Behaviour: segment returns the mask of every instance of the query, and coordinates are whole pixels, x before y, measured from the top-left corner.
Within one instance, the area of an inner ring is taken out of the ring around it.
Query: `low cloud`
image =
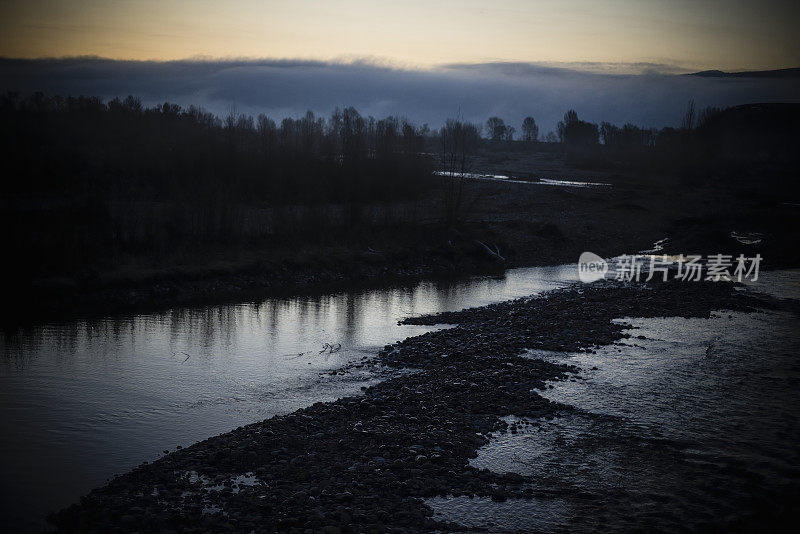
[[[93,58],[26,60],[0,59],[0,89],[27,94],[38,90],[50,95],[91,95],[109,99],[130,94],[140,97],[148,105],[168,101],[186,106],[195,104],[223,116],[234,106],[242,113],[265,113],[276,119],[299,115],[308,110],[327,115],[335,106],[355,106],[361,113],[381,117],[391,114],[436,127],[449,117],[459,116],[482,124],[488,116],[498,115],[517,128],[527,114],[535,117],[543,134],[552,129],[566,110],[574,108],[582,119],[597,122],[605,120],[619,124],[628,122],[647,127],[677,126],[690,98],[700,107],[711,105],[721,107],[754,102],[800,102],[800,79],[704,78],[674,74],[680,70],[668,65],[646,64],[625,65],[611,64],[556,65],[520,63],[451,64],[428,70],[401,69],[365,62],[336,63],[315,61],[271,60],[209,60],[160,62],[122,61]]]

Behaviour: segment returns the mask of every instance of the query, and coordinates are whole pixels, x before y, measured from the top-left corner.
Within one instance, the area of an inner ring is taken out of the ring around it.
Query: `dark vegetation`
[[[569,110],[558,124],[556,132],[549,132],[543,137],[546,144],[557,143],[561,151],[574,161],[590,161],[595,167],[612,168],[633,167],[644,170],[658,170],[668,172],[679,172],[688,168],[708,168],[712,166],[771,163],[784,165],[797,163],[800,159],[795,148],[800,134],[800,104],[748,104],[725,109],[710,107],[697,111],[694,102],[690,101],[678,127],[647,128],[628,123],[620,126],[605,122],[597,124],[581,120],[575,110]],[[487,148],[504,148],[510,150],[541,150],[538,140],[538,127],[532,117],[524,119],[522,139],[516,143],[513,139],[515,129],[496,116],[486,122]]]
[[[417,182],[429,170],[421,157],[426,130],[389,116],[380,120],[361,116],[354,108],[338,109],[327,119],[317,117],[311,112],[298,119],[286,118],[279,124],[262,114],[255,118],[237,113],[235,109],[222,119],[195,107],[185,109],[169,103],[146,109],[134,96],[105,103],[94,97],[47,98],[39,94],[24,100],[6,96],[2,101],[4,145],[9,148],[4,162],[19,178],[8,183],[7,193],[111,199],[181,200],[246,200],[282,204],[296,202],[350,202],[397,199],[417,192]]]
[[[185,109],[169,103],[146,109],[134,97],[104,103],[97,98],[47,98],[38,95],[22,100],[6,96],[0,105],[6,199],[13,202],[5,225],[13,227],[11,249],[25,252],[27,273],[46,274],[56,264],[47,258],[58,257],[61,269],[99,262],[122,253],[158,253],[189,240],[202,242],[227,241],[248,236],[298,232],[292,206],[309,206],[307,220],[314,219],[315,205],[340,204],[342,215],[351,226],[361,223],[363,206],[371,202],[396,201],[418,196],[431,172],[430,160],[422,155],[425,131],[391,117],[380,120],[360,116],[354,108],[335,111],[327,121],[310,112],[300,119],[284,119],[279,125],[263,115],[255,119],[232,111],[224,120],[196,108]],[[259,212],[247,211],[246,206],[264,208]],[[324,221],[313,221],[312,226],[321,226]]]
[[[2,221],[13,293],[28,301],[34,288],[42,298],[106,284],[109,272],[131,284],[155,287],[156,279],[144,273],[178,265],[200,266],[220,257],[231,262],[238,251],[257,251],[258,260],[247,263],[247,270],[264,280],[275,278],[274,271],[305,272],[303,280],[315,281],[321,266],[336,266],[336,281],[350,271],[358,279],[361,264],[370,264],[369,272],[427,272],[446,261],[449,270],[469,271],[478,260],[463,255],[496,249],[484,245],[486,231],[465,227],[468,211],[488,198],[465,198],[465,173],[485,171],[475,167],[479,159],[513,177],[536,180],[536,168],[508,174],[503,163],[521,154],[562,160],[575,169],[643,175],[683,176],[696,185],[698,176],[729,172],[725,180],[751,179],[755,168],[760,180],[771,173],[783,181],[796,170],[800,106],[792,104],[757,104],[696,112],[692,102],[678,128],[653,129],[582,121],[573,109],[567,112],[555,131],[542,136],[533,116],[522,119],[520,135],[500,117],[490,117],[484,126],[453,118],[436,131],[395,117],[362,117],[355,108],[337,109],[327,119],[311,114],[277,123],[266,116],[251,117],[232,110],[223,119],[197,108],[166,103],[149,108],[133,97],[104,102],[96,97],[0,96],[0,166],[4,179]],[[329,248],[335,244],[341,248],[331,256]]]

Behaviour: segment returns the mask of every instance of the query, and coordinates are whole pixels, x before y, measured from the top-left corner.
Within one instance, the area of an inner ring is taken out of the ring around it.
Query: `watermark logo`
[[[605,278],[633,282],[659,280],[666,282],[670,279],[678,281],[758,281],[760,266],[763,259],[759,253],[752,257],[715,254],[704,257],[700,255],[682,255],[669,257],[665,255],[623,255],[613,259],[611,264],[596,254],[587,251],[580,255],[578,263],[579,278],[581,282],[589,283]]]
[[[590,283],[605,277],[609,270],[609,265],[604,259],[596,254],[587,251],[582,253],[579,258],[578,265],[579,278],[582,283]]]

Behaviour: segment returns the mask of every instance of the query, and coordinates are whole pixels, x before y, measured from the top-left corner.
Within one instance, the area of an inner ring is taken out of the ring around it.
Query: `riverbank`
[[[500,418],[512,414],[534,420],[571,412],[571,407],[551,402],[536,393],[550,380],[566,379],[576,369],[522,356],[526,348],[566,351],[591,350],[629,336],[614,318],[671,316],[706,317],[714,309],[750,310],[772,304],[736,292],[730,284],[662,284],[651,286],[623,286],[607,283],[556,291],[542,297],[521,299],[477,309],[407,320],[415,324],[457,323],[455,327],[414,337],[384,349],[374,361],[354,362],[351,366],[378,365],[399,370],[395,377],[365,390],[363,395],[315,405],[290,414],[249,425],[178,451],[113,480],[54,518],[61,531],[238,531],[384,531],[394,527],[411,531],[458,528],[434,521],[422,498],[452,495],[490,496],[496,501],[517,498],[529,499],[546,492],[546,482],[514,474],[499,474],[471,467],[468,462],[493,433],[518,431]],[[698,525],[694,528],[744,528],[756,519],[766,526],[774,515],[762,502],[716,525]],[[593,499],[597,496],[576,489],[578,498]]]
[[[571,263],[586,249],[606,257],[651,248],[653,242],[669,237],[664,253],[762,254],[764,269],[800,264],[797,205],[791,202],[793,187],[780,172],[747,168],[732,176],[728,171],[695,176],[644,175],[577,168],[555,153],[486,155],[475,164],[481,172],[528,178],[530,183],[472,180],[464,182],[462,214],[458,223],[449,227],[435,221],[401,225],[329,228],[314,237],[279,238],[245,243],[191,245],[150,256],[118,258],[90,269],[16,283],[9,286],[2,321],[6,328],[55,320],[104,316],[120,313],[155,311],[171,307],[253,301],[276,295],[315,293],[352,285],[376,286],[429,278],[450,278],[497,272],[514,267]],[[439,214],[442,194],[437,188],[415,206],[419,213]],[[534,180],[567,179],[571,181],[610,184],[599,187],[552,185]],[[758,234],[758,243],[742,244],[733,234]],[[487,252],[485,245],[500,252],[502,260]]]

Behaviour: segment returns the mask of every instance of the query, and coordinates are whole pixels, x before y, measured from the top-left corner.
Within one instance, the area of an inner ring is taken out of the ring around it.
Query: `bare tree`
[[[507,137],[507,129],[503,119],[496,117],[490,117],[486,122],[487,134],[492,142],[499,142],[505,140]]]
[[[723,111],[713,106],[709,106],[700,111],[697,120],[697,127],[701,128],[706,125]]]
[[[263,114],[259,114],[257,118],[257,130],[260,136],[262,149],[265,157],[267,161],[271,161],[274,156],[276,148],[278,135],[277,128],[275,121]]]
[[[690,130],[694,128],[695,124],[695,103],[693,99],[688,102],[686,113],[685,111],[683,121],[682,119],[681,129]]]
[[[513,141],[516,130],[514,127],[510,126],[507,127],[506,128],[506,132],[505,139],[508,143],[509,142]]]
[[[460,219],[462,207],[464,182],[472,168],[474,155],[477,150],[480,135],[478,126],[470,123],[454,119],[448,119],[440,131],[441,164],[444,181],[444,220],[449,225],[453,225]]]
[[[531,142],[535,142],[538,140],[538,136],[539,130],[534,118],[529,116],[523,120],[522,127],[523,137],[523,141],[530,143]]]
[[[559,142],[565,142],[566,138],[566,133],[567,127],[578,122],[579,121],[577,113],[575,110],[570,110],[565,113],[563,120],[557,124],[557,133]]]

